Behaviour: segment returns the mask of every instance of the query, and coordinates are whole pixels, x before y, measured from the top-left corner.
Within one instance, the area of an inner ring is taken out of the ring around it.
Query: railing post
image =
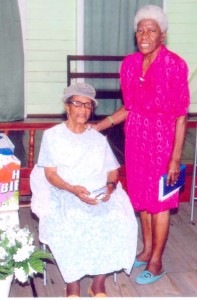
[[[30,131],[29,129],[29,157],[28,166],[29,168],[33,168],[34,164],[34,153],[35,137],[35,129],[31,129]]]

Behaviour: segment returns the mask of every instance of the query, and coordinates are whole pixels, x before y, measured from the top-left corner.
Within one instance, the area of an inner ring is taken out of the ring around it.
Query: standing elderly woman
[[[94,107],[97,103],[94,88],[87,83],[79,83],[66,88],[63,99],[67,115],[67,121],[48,129],[44,133],[38,160],[37,168],[43,171],[50,185],[50,192],[48,206],[42,212],[40,207],[39,234],[40,240],[48,244],[55,258],[61,273],[67,285],[67,296],[80,296],[80,279],[86,275],[94,276],[92,284],[88,291],[91,296],[105,296],[105,282],[106,274],[124,269],[129,274],[135,259],[137,240],[137,223],[132,206],[118,179],[118,171],[119,165],[105,137],[91,127],[87,127],[86,123],[91,115]],[[41,176],[31,174],[31,184],[33,191],[33,203],[35,200],[35,196],[43,193]],[[40,189],[33,189],[35,180],[39,181]]]
[[[187,113],[190,99],[188,87],[188,69],[184,60],[176,54],[168,50],[164,44],[168,25],[166,15],[160,7],[153,5],[147,5],[138,10],[134,20],[134,25],[139,52],[127,56],[123,61],[120,72],[121,84],[123,93],[124,105],[111,116],[104,119],[95,126],[98,131],[103,130],[126,119],[125,128],[125,152],[127,179],[128,192],[135,211],[140,213],[140,217],[143,236],[144,248],[137,256],[134,267],[145,266],[145,270],[138,275],[135,280],[139,284],[146,284],[154,282],[161,278],[165,273],[162,264],[162,257],[169,231],[170,209],[178,207],[179,196],[178,192],[164,201],[158,201],[159,178],[167,172],[168,183],[174,185],[178,178],[180,171],[181,154],[186,131]]]

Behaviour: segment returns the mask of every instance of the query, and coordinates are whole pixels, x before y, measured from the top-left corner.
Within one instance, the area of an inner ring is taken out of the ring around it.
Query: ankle
[[[72,282],[67,284],[67,297],[72,296],[70,295],[80,296],[80,284],[77,280],[76,282]]]
[[[154,274],[152,275],[159,275],[163,270],[162,264],[161,260],[160,262],[157,262],[149,261],[146,267],[146,270],[150,271],[150,272]]]
[[[148,262],[151,256],[151,253],[149,252],[142,252],[140,253],[136,256],[136,257],[138,261],[141,261]]]
[[[96,276],[93,281],[91,285],[91,288],[94,293],[94,294],[101,293],[105,293],[105,276],[98,275],[100,276]]]

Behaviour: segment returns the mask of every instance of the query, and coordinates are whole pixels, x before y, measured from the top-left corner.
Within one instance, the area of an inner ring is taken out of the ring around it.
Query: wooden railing
[[[28,150],[28,161],[27,166],[21,168],[21,174],[19,190],[21,196],[31,195],[29,180],[30,174],[35,162],[34,159],[35,152],[35,148],[36,130],[44,130],[58,124],[64,120],[60,118],[49,119],[45,118],[27,118],[26,120],[22,121],[6,123],[0,123],[0,132],[3,132],[9,136],[10,131],[28,131],[29,135]],[[197,124],[197,117],[192,118],[191,116],[188,123],[188,128],[196,128]],[[186,170],[188,178],[189,177],[192,177],[193,166],[189,163]],[[187,188],[190,190],[191,178],[189,180],[189,184],[187,184]],[[181,197],[184,198],[184,192]]]
[[[63,120],[61,119],[44,119],[46,118],[40,119],[33,118],[31,119],[27,119],[23,121],[12,122],[8,123],[0,123],[0,132],[4,132],[9,138],[9,133],[12,131],[28,131],[29,135],[28,150],[28,161],[27,166],[21,167],[20,183],[19,188],[19,192],[20,196],[32,195],[31,194],[31,193],[29,181],[30,174],[35,162],[34,163],[35,143],[36,131],[39,130],[44,130],[53,126],[61,122]]]

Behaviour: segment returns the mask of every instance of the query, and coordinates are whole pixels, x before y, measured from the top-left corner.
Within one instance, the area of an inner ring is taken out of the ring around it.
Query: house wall
[[[189,68],[189,78],[191,98],[191,103],[189,111],[197,113],[197,0],[166,0],[166,11],[168,16],[169,24],[167,43],[168,48],[177,53],[185,59],[188,64]]]
[[[77,54],[77,20],[80,13],[77,14],[77,0],[27,0],[27,6],[26,53],[26,71],[27,79],[26,90],[27,114],[61,114],[63,110],[61,99],[63,91],[67,81],[66,74],[67,67],[66,64],[66,58],[67,54]],[[167,41],[167,45],[171,50],[176,52],[180,55],[187,61],[190,72],[190,82],[192,101],[190,108],[190,112],[197,112],[197,30],[197,0],[165,0],[165,5],[169,21],[169,28]]]
[[[63,106],[61,100],[63,90],[66,85],[66,60],[67,54],[76,54],[76,0],[27,0],[27,14],[26,45],[27,58],[26,59],[27,87],[27,114],[58,114],[63,112]]]

